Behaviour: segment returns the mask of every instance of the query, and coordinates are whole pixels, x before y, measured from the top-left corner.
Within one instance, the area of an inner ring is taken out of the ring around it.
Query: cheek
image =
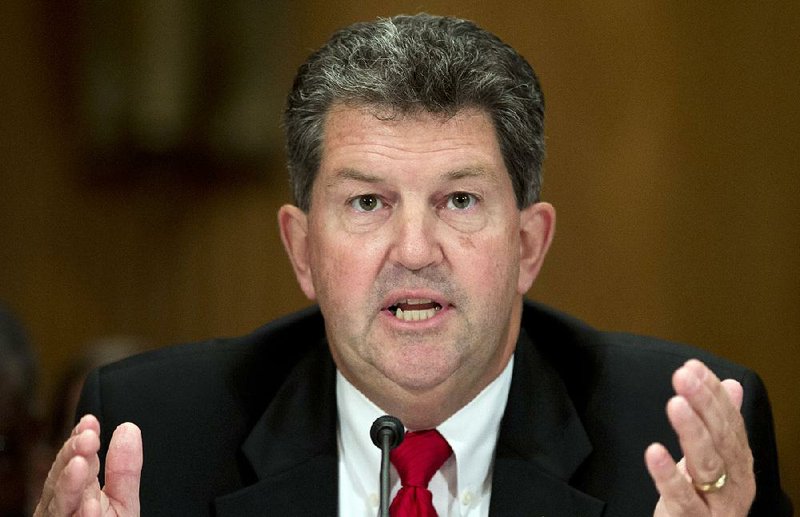
[[[490,283],[490,288],[496,291],[509,290],[517,291],[516,287],[519,274],[520,255],[519,216],[515,210],[501,211],[493,215],[484,237],[480,242],[473,243],[476,249],[475,253],[475,260],[482,263],[485,272],[484,277]]]
[[[459,236],[458,240],[463,250],[471,250],[475,248],[475,244],[470,236]]]
[[[332,238],[319,240],[312,248],[312,273],[317,293],[321,303],[326,299],[335,299],[334,307],[343,305],[349,302],[362,299],[369,294],[380,266],[381,253],[375,239],[356,238],[346,234],[338,234]]]
[[[514,244],[511,239],[506,236],[496,236],[487,239],[474,236],[459,236],[457,240],[457,248],[451,256],[451,261],[458,261],[454,266],[461,272],[460,276],[465,288],[483,295],[500,295],[510,286],[515,286],[519,270],[518,265],[518,244]]]

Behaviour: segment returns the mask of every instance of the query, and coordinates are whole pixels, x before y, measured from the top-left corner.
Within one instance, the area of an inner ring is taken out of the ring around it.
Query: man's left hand
[[[742,386],[735,380],[729,379],[722,381],[700,361],[692,359],[686,363],[673,374],[673,384],[676,394],[667,404],[667,415],[678,436],[684,458],[677,464],[663,445],[655,443],[649,446],[645,454],[646,465],[661,496],[655,509],[654,517],[713,516],[746,516],[754,499],[756,487],[753,469],[753,459],[740,409],[743,396]]]

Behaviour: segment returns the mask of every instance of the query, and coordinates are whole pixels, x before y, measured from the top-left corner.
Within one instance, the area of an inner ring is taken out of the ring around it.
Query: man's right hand
[[[77,515],[84,517],[117,516],[139,516],[139,485],[143,458],[141,433],[138,427],[130,423],[121,424],[114,432],[110,443],[105,466],[105,485],[101,490],[98,478],[100,464],[98,453],[100,446],[100,424],[93,415],[86,415],[79,422],[59,452],[48,474],[34,517],[63,517]]]

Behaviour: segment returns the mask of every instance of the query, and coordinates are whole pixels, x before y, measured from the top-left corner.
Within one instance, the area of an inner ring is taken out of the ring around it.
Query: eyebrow
[[[378,183],[383,181],[380,177],[352,168],[344,168],[336,172],[329,184],[330,185],[343,180],[351,180],[368,183]]]
[[[351,180],[366,183],[373,184],[382,183],[384,179],[376,175],[368,173],[352,168],[344,168],[339,170],[327,184],[328,187],[332,186],[341,181]],[[495,174],[484,167],[477,166],[454,169],[446,172],[443,176],[446,180],[451,181],[467,178],[483,177],[487,177],[493,180],[496,178]]]
[[[445,175],[446,178],[450,180],[456,180],[465,178],[480,177],[487,177],[493,180],[496,176],[492,171],[482,166],[472,166],[448,171]]]

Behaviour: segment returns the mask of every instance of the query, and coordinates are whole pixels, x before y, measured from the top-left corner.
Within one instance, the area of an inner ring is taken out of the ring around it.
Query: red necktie
[[[434,429],[407,433],[400,445],[391,451],[391,461],[399,473],[402,486],[392,502],[390,508],[390,517],[438,517],[432,502],[432,494],[428,488],[428,484],[435,473],[452,454],[452,450],[447,442],[438,431]]]

